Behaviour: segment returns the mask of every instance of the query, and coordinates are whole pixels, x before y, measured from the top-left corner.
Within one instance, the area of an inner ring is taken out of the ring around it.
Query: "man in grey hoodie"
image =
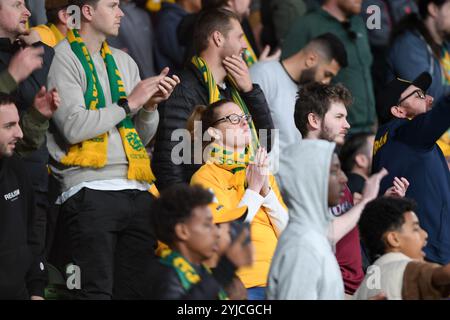
[[[327,299],[340,300],[344,299],[344,286],[339,267],[330,242],[327,238],[328,229],[333,218],[329,213],[328,208],[339,203],[339,199],[344,190],[347,179],[341,168],[336,154],[334,154],[335,144],[324,140],[303,140],[284,149],[285,155],[280,161],[280,187],[285,191],[283,197],[288,200],[287,205],[289,209],[290,217],[288,225],[280,238],[273,258],[269,275],[267,295],[268,299]]]
[[[279,182],[283,197],[289,210],[289,223],[280,238],[273,258],[269,274],[267,295],[268,299],[341,300],[345,297],[342,276],[335,256],[333,252],[334,217],[329,213],[329,208],[337,205],[344,193],[346,186],[347,178],[341,169],[340,163],[336,153],[334,153],[335,143],[317,139],[306,139],[289,146],[284,150],[284,156],[280,161]],[[388,173],[384,169],[370,178],[369,186],[366,191],[366,199],[373,199],[378,192],[380,180]]]

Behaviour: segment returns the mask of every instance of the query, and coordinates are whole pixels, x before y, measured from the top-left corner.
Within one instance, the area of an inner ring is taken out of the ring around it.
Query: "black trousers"
[[[72,262],[81,269],[81,288],[75,292],[76,297],[82,299],[142,299],[143,286],[147,285],[145,279],[151,278],[151,266],[155,260],[156,241],[151,221],[151,206],[154,198],[149,192],[134,190],[112,191],[100,191],[84,188],[62,204],[60,215],[63,228],[66,232],[65,236]]]

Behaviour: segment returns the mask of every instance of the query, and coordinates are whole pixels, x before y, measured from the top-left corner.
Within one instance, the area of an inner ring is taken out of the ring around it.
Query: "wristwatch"
[[[126,115],[129,115],[131,112],[131,110],[129,106],[128,101],[126,98],[122,98],[120,99],[119,99],[117,103],[119,107],[123,108],[126,113]]]

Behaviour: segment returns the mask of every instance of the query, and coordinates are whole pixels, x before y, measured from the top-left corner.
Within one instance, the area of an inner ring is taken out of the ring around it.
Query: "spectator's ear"
[[[321,126],[321,123],[322,121],[318,115],[312,112],[310,113],[309,113],[307,117],[308,121],[308,126],[313,130],[319,130]]]
[[[92,21],[92,16],[93,18],[94,12],[95,10],[93,6],[86,4],[81,7],[81,12],[84,17],[87,21]]]
[[[179,223],[175,225],[175,234],[176,238],[184,242],[188,240],[190,236],[190,232],[189,229],[186,224],[182,223]]]
[[[218,129],[211,127],[207,129],[207,132],[211,138],[215,140],[215,141],[222,140],[221,137],[221,133]]]
[[[385,234],[385,243],[387,248],[399,248],[401,243],[400,244],[400,240],[396,231],[390,231]]]
[[[369,165],[369,161],[368,157],[365,154],[359,153],[355,156],[355,163],[358,167],[363,168],[367,168]]]
[[[406,111],[404,107],[400,106],[392,106],[390,110],[391,110],[391,114],[397,118],[404,119],[402,118],[407,118]]]
[[[222,33],[218,31],[214,31],[211,35],[211,39],[215,46],[218,47],[222,47],[225,39]]]
[[[436,4],[431,1],[430,1],[427,7],[427,10],[429,14],[432,18],[436,18],[438,16],[439,12],[439,8]]]
[[[312,68],[316,66],[317,66],[319,58],[318,54],[314,51],[309,51],[306,58],[305,63],[307,69]]]

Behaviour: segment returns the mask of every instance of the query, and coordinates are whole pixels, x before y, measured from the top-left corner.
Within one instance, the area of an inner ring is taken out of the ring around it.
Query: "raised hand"
[[[231,57],[226,57],[223,61],[223,65],[227,73],[235,82],[239,91],[245,92],[249,92],[253,89],[253,85],[251,80],[249,71],[246,63],[241,57],[236,55],[232,55]]]
[[[34,45],[33,44],[41,41],[41,38],[39,34],[36,30],[30,29],[24,33],[17,38],[24,44],[28,46]]]
[[[367,179],[364,188],[362,196],[362,201],[366,201],[368,202],[374,199],[378,196],[379,189],[381,180],[388,174],[388,171],[384,168],[382,168],[379,172],[374,174]]]
[[[42,68],[43,64],[43,60],[42,56],[44,53],[43,47],[28,47],[19,50],[12,58],[10,62],[8,67],[8,71],[17,83],[21,82],[28,78],[35,70]]]
[[[247,177],[248,189],[260,194],[265,197],[270,190],[268,180],[268,160],[267,153],[264,148],[260,147],[257,151],[255,157],[255,161],[247,166]]]
[[[51,119],[54,113],[60,105],[60,98],[56,88],[49,91],[43,86],[37,94],[34,99],[33,105],[35,109],[47,119]]]
[[[168,99],[172,93],[174,89],[180,82],[180,80],[178,76],[174,75],[171,77],[167,76],[169,69],[167,66],[161,73],[160,76],[160,80],[158,86],[158,90],[155,95],[154,94],[148,103],[150,105],[156,105]]]
[[[274,60],[278,61],[281,56],[281,49],[277,49],[277,51],[271,55],[269,55],[271,48],[269,45],[266,45],[263,50],[261,54],[260,53],[259,61],[274,61]]]
[[[128,97],[128,104],[132,112],[138,110],[143,106],[148,110],[153,110],[156,108],[157,104],[167,99],[170,95],[177,84],[180,83],[180,79],[174,75],[172,78],[167,76],[170,68],[165,68],[158,76],[150,77],[139,82]]]
[[[262,187],[260,192],[261,196],[265,197],[269,194],[270,190],[269,175],[269,160],[266,148],[260,147],[258,151],[260,152],[259,159],[259,169],[262,175],[265,177],[263,186]]]
[[[243,228],[241,233],[236,239],[230,246],[225,253],[227,257],[237,268],[247,266],[251,266],[253,262],[254,255],[254,251],[252,243],[247,241],[247,238],[250,237],[250,230],[247,228]]]
[[[395,177],[394,179],[393,186],[386,190],[385,195],[385,196],[398,197],[400,198],[405,197],[407,190],[409,186],[409,182],[406,178],[402,177],[402,178]]]

